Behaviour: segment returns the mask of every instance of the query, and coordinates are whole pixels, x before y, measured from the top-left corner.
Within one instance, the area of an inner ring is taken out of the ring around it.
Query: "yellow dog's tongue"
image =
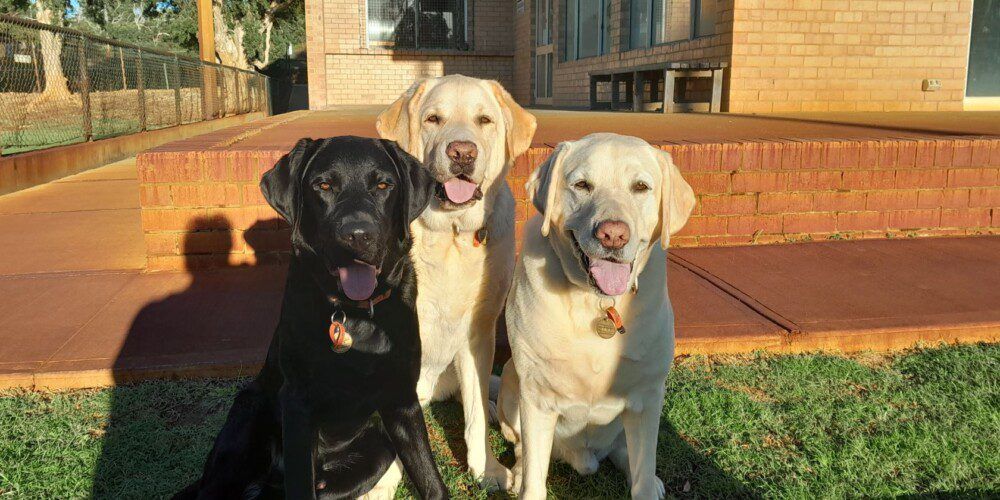
[[[631,270],[631,264],[625,263],[616,263],[611,261],[600,259],[592,259],[589,270],[591,275],[594,279],[602,292],[607,295],[612,296],[622,295],[627,291]]]
[[[355,262],[344,267],[340,267],[338,270],[341,286],[349,299],[357,301],[366,300],[370,298],[373,293],[376,286],[376,267],[363,263]]]
[[[476,184],[459,178],[453,178],[443,184],[446,195],[451,202],[458,203],[464,203],[470,200],[475,194],[477,186]]]

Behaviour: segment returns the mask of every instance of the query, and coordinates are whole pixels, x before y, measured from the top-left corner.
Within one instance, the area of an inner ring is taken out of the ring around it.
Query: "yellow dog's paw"
[[[513,475],[510,470],[505,467],[495,460],[490,460],[487,465],[484,473],[478,474],[480,487],[489,492],[500,491],[510,491],[513,485]]]

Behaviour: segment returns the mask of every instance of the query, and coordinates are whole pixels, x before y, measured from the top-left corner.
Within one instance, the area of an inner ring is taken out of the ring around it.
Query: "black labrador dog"
[[[291,226],[292,252],[280,318],[263,367],[257,378],[239,393],[207,459],[202,477],[176,496],[180,498],[354,498],[370,490],[397,456],[422,498],[447,498],[448,493],[432,458],[422,411],[416,395],[421,349],[415,305],[416,279],[409,253],[411,242],[408,226],[427,206],[435,184],[416,159],[400,149],[395,142],[355,137],[338,137],[319,140],[303,139],[264,176],[260,186],[267,201]]]

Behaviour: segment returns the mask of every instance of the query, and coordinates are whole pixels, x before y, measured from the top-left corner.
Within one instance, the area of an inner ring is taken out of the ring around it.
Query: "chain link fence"
[[[0,154],[4,155],[127,134],[269,109],[266,76],[251,71],[209,63],[153,49],[144,48],[8,15],[0,15]]]

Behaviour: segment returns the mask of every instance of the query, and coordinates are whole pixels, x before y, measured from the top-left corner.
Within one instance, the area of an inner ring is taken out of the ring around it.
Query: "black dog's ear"
[[[399,180],[407,185],[402,186],[400,204],[402,212],[402,217],[406,222],[403,229],[403,237],[408,239],[410,235],[409,226],[426,208],[430,202],[434,187],[434,180],[418,159],[403,150],[395,141],[380,139],[395,167]]]
[[[290,225],[295,226],[299,202],[299,185],[303,179],[306,167],[321,142],[308,138],[304,138],[299,140],[290,152],[285,155],[268,171],[264,173],[260,182],[260,188],[265,199]]]

